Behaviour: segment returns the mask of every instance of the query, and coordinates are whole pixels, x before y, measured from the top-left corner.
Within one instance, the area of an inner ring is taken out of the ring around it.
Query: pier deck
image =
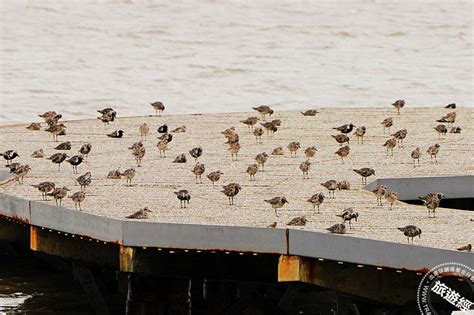
[[[360,178],[352,168],[371,167],[377,172],[368,182],[380,179],[430,177],[465,177],[464,183],[472,184],[474,173],[472,141],[474,134],[470,126],[474,116],[474,110],[466,108],[457,109],[458,118],[455,125],[463,128],[462,134],[449,134],[441,140],[433,129],[438,123],[434,121],[449,112],[442,108],[406,108],[398,117],[394,109],[360,109],[324,109],[315,117],[306,117],[297,112],[277,112],[270,118],[282,120],[282,125],[272,138],[263,135],[262,144],[257,143],[254,136],[239,121],[257,113],[241,113],[119,118],[106,128],[99,120],[67,121],[67,134],[58,141],[72,141],[72,149],[67,155],[73,156],[84,142],[90,142],[93,147],[87,163],[79,165],[79,176],[89,170],[93,178],[80,212],[75,211],[71,199],[62,200],[64,209],[54,208],[54,201],[42,201],[39,192],[29,185],[48,180],[69,187],[72,193],[79,190],[71,166],[64,162],[59,173],[56,165],[45,159],[31,159],[30,154],[41,147],[47,157],[59,151],[52,149],[58,144],[45,131],[27,131],[24,125],[1,127],[0,150],[16,149],[20,156],[17,161],[29,164],[32,169],[21,186],[13,181],[0,185],[0,214],[25,221],[33,225],[119,243],[126,246],[140,246],[200,249],[215,249],[295,255],[388,266],[413,270],[431,267],[449,258],[466,264],[472,256],[454,251],[456,247],[472,242],[472,212],[439,207],[434,218],[428,218],[426,207],[397,202],[392,211],[384,200],[384,206],[377,206],[375,195],[363,189]],[[330,128],[350,122],[368,127],[364,144],[359,144],[351,134],[351,153],[344,163],[333,153],[340,147],[329,135],[337,133]],[[203,174],[203,184],[196,184],[191,170],[195,160],[189,156],[186,164],[171,163],[176,155],[187,152],[195,146],[201,146],[204,152],[199,161],[207,166],[205,174],[220,169],[224,174],[215,188]],[[390,134],[383,132],[380,122],[387,117],[394,117],[392,132],[405,128],[409,131],[402,148],[394,148],[394,156],[387,156],[383,144]],[[336,215],[347,206],[359,212],[359,218],[345,236],[328,235],[324,229],[341,220]],[[156,128],[164,123],[172,129],[185,124],[186,133],[175,133],[165,158],[159,158]],[[141,167],[136,167],[134,158],[127,148],[140,139],[138,126],[146,121],[153,131],[144,142],[146,151]],[[232,126],[237,129],[242,147],[237,161],[232,161],[221,131]],[[262,151],[270,154],[264,172],[257,172],[256,181],[250,181],[245,171],[248,165],[255,163],[254,156]],[[328,199],[327,190],[319,184],[329,179],[346,180],[351,183],[351,191],[336,191],[336,199]],[[125,180],[106,179],[108,171],[119,168],[123,171],[131,166],[138,170],[131,187],[125,187]],[[305,160],[303,150],[312,144],[318,148],[308,179],[304,179],[298,165]],[[423,230],[421,239],[415,239],[414,245],[408,245],[405,236],[395,228],[413,223]],[[235,198],[235,205],[229,205],[227,197],[220,192],[222,184],[237,182],[244,188]],[[312,206],[305,201],[315,192],[325,192],[326,198],[319,214],[313,214]],[[290,203],[280,209],[278,218],[264,199],[285,195]],[[189,208],[181,209],[173,191],[188,188],[192,196]],[[144,221],[128,220],[123,218],[144,206],[151,208],[150,218]],[[455,190],[451,185],[440,191],[448,198],[473,198],[472,185],[464,191],[464,195],[449,196]],[[433,143],[440,143],[439,164],[431,163],[426,151]],[[305,227],[287,227],[286,222],[299,215],[306,215],[308,221]],[[414,169],[410,154],[415,147],[422,148],[421,166]],[[302,147],[295,158],[291,157],[286,147],[290,141],[299,141]],[[105,134],[118,129],[126,131],[122,139],[107,138]],[[271,152],[276,146],[284,146],[285,156],[271,156]],[[418,185],[416,193],[428,193],[426,185]],[[275,220],[278,224],[276,229],[264,228]]]

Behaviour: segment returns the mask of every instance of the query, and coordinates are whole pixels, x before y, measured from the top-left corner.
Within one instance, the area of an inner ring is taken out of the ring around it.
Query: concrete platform
[[[472,183],[474,172],[472,142],[473,132],[469,129],[474,113],[473,109],[459,108],[457,125],[463,128],[462,134],[449,134],[442,140],[432,128],[438,124],[434,121],[448,112],[442,108],[406,108],[399,117],[392,109],[323,109],[317,117],[304,117],[298,112],[278,112],[272,118],[282,120],[282,125],[273,138],[264,137],[260,145],[240,121],[255,113],[120,118],[105,129],[99,120],[67,121],[67,136],[59,137],[63,141],[72,141],[73,148],[68,155],[73,156],[84,142],[91,142],[93,146],[88,163],[79,166],[79,174],[91,171],[93,179],[81,212],[76,212],[70,198],[63,203],[65,209],[52,206],[53,201],[43,202],[38,191],[28,185],[47,180],[67,186],[74,192],[79,190],[71,166],[64,162],[59,173],[56,165],[45,159],[33,159],[29,157],[32,151],[43,147],[46,157],[56,152],[53,148],[57,145],[45,131],[26,131],[26,125],[3,127],[0,142],[1,150],[16,149],[20,155],[19,161],[33,167],[22,186],[12,182],[0,186],[0,214],[18,218],[37,226],[83,235],[128,246],[141,246],[288,254],[418,270],[436,265],[438,261],[452,260],[467,263],[473,260],[471,254],[453,251],[456,247],[473,242],[472,224],[473,212],[439,208],[436,217],[428,219],[426,208],[399,202],[391,212],[386,205],[379,207],[373,194],[364,190],[359,177],[352,168],[373,167],[377,175],[371,179],[380,181],[396,178],[427,178],[428,182],[437,183],[436,177],[466,176],[466,184]],[[351,153],[344,164],[333,154],[340,146],[329,136],[336,133],[330,128],[349,122],[367,127],[367,135],[363,145],[351,137]],[[224,174],[216,188],[203,176],[203,184],[197,184],[191,171],[194,161],[189,155],[187,164],[171,163],[175,156],[196,146],[202,146],[205,152],[199,160],[206,165],[206,174],[219,168]],[[304,201],[316,192],[327,192],[319,183],[330,179],[347,180],[353,185],[351,191],[336,191],[336,199],[326,199],[319,214],[313,214],[312,206]],[[395,148],[393,157],[386,155],[383,145],[389,133],[383,133],[380,122],[390,116],[394,118],[393,132],[404,127],[409,131],[403,148]],[[326,234],[325,228],[340,221],[336,214],[350,206],[360,213],[359,219],[344,237]],[[160,158],[156,144],[156,128],[164,123],[173,128],[186,124],[187,132],[175,134],[166,158]],[[136,167],[134,159],[127,147],[139,140],[138,126],[144,122],[150,124],[153,132],[144,143],[147,151],[141,167]],[[264,171],[257,173],[255,182],[249,180],[245,170],[257,154],[266,151],[269,155],[275,146],[284,146],[285,156],[270,156]],[[235,125],[242,147],[238,161],[232,161],[220,131]],[[118,168],[122,170],[133,166],[138,172],[131,187],[125,187],[125,180],[106,179],[108,171]],[[319,150],[312,162],[310,179],[304,179],[298,165],[304,160],[303,148],[313,145]],[[415,245],[407,245],[405,236],[395,228],[413,223],[423,229],[422,239],[415,239]],[[237,181],[243,188],[232,207],[220,190],[220,185]],[[264,200],[283,194],[291,202],[282,209],[278,218]],[[123,217],[147,205],[153,212],[147,222],[127,220]],[[189,189],[192,195],[190,207],[182,210],[173,192],[179,189]],[[425,150],[434,143],[441,143],[438,164],[430,163]],[[289,228],[285,224],[294,217],[305,214],[309,221],[305,227]],[[423,150],[421,166],[414,168],[410,156],[411,151],[418,146]],[[394,183],[389,189],[408,189],[414,195],[424,192],[426,185],[402,186]],[[300,141],[302,146],[295,159],[290,156],[286,147],[290,141]],[[109,139],[105,134],[117,129],[125,130],[125,138]],[[452,190],[452,186],[435,186],[443,192]],[[278,222],[278,229],[264,228],[274,221]],[[462,190],[467,194],[472,194],[472,188]]]

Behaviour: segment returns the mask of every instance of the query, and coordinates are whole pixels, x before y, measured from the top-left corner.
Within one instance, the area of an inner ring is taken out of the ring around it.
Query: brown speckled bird
[[[276,228],[277,226],[277,222],[274,222],[266,226],[268,228]]]
[[[159,149],[160,158],[166,158],[166,150],[168,150],[168,140],[165,138],[159,141],[157,145],[158,151]]]
[[[80,191],[75,193],[68,197],[71,198],[75,205],[75,209],[79,208],[80,211],[82,211],[81,204],[85,199],[86,195],[84,191]]]
[[[305,216],[299,216],[294,218],[287,223],[287,225],[292,226],[305,226],[305,225],[307,222],[308,221]]]
[[[445,116],[444,116],[440,119],[437,120],[435,121],[445,123],[452,124],[455,122],[456,118],[456,112],[452,111],[454,112],[450,112]]]
[[[248,126],[249,130],[249,132],[253,131],[254,127],[253,127],[260,119],[256,117],[250,117],[244,120],[241,120],[240,122]]]
[[[346,232],[346,228],[344,224],[335,224],[330,227],[325,230],[327,230],[332,233],[337,234],[345,234]]]
[[[148,124],[146,123],[142,123],[144,124],[140,125],[138,129],[140,134],[141,139],[145,139],[146,141],[146,138],[150,130],[150,128]]]
[[[472,250],[472,244],[467,244],[467,245],[459,247],[459,248],[456,249],[459,251],[464,251],[471,252]]]
[[[111,172],[110,170],[107,176],[108,179],[121,179],[122,175],[123,174],[119,171],[121,170],[112,170]]]
[[[340,190],[350,190],[350,188],[351,186],[349,181],[343,180],[341,181],[339,181],[337,185],[339,191]]]
[[[87,163],[87,159],[89,154],[90,154],[92,147],[93,146],[89,143],[84,143],[80,148],[78,152],[85,158],[85,162]]]
[[[393,124],[393,118],[390,117],[385,119],[380,123],[383,125],[383,130],[385,133],[385,129],[389,129],[388,130],[390,134],[390,129]]]
[[[32,158],[42,158],[44,157],[44,153],[43,149],[39,149],[34,151],[33,152],[31,155]]]
[[[300,113],[304,116],[316,116],[319,112],[316,110],[307,110],[303,112]]]
[[[80,155],[76,155],[71,157],[70,157],[66,162],[70,163],[73,169],[73,172],[77,174],[78,172],[78,171],[77,167],[83,162],[84,158]]]
[[[126,216],[126,218],[131,219],[148,219],[148,213],[149,213],[153,212],[146,207],[145,207],[132,214],[128,216]]]
[[[277,125],[272,122],[265,122],[260,124],[266,129],[267,133],[267,137],[269,138],[278,130]]]
[[[450,131],[450,133],[454,133],[457,134],[461,133],[462,129],[461,127],[452,127]]]
[[[182,125],[184,126],[180,126],[170,131],[173,133],[182,133],[186,132],[186,126]]]
[[[174,193],[180,201],[180,207],[182,208],[186,208],[189,203],[191,196],[189,191],[184,189],[176,192],[174,192]]]
[[[337,184],[339,183],[335,180],[329,180],[323,183],[320,183],[321,185],[327,189],[328,189],[329,193],[329,197],[331,200],[331,193],[333,197],[332,199],[335,199],[335,191],[337,188]]]
[[[202,181],[201,176],[205,171],[205,165],[198,162],[194,167],[193,166],[192,172],[195,176],[196,181],[197,185],[198,183],[202,184]],[[199,183],[198,181],[199,178]]]
[[[253,133],[256,138],[256,142],[261,144],[262,142],[262,136],[264,132],[262,128],[258,127],[253,130]]]
[[[91,172],[86,172],[86,173],[82,175],[75,179],[75,180],[80,186],[81,190],[83,190],[85,191],[86,186],[90,185],[92,181],[92,179]]]
[[[343,220],[343,224],[347,223],[345,222],[347,221],[349,222],[349,226],[351,229],[351,222],[354,218],[357,223],[357,221],[359,214],[353,210],[354,209],[350,207],[343,210],[342,211],[340,214],[336,215],[337,216],[342,218]]]
[[[399,130],[390,136],[392,136],[397,140],[399,147],[403,147],[403,141],[406,137],[408,133],[407,130],[408,129],[403,129]]]
[[[357,139],[357,142],[358,144],[360,140],[363,145],[364,141],[364,137],[366,132],[366,127],[364,126],[360,126],[362,127],[359,127],[355,130],[354,135],[355,135]]]
[[[317,151],[318,151],[315,146],[311,146],[311,147],[306,148],[304,152],[306,157],[308,160],[313,157],[314,157]]]
[[[309,179],[309,172],[311,165],[311,163],[307,160],[303,162],[302,162],[299,167],[303,174],[303,178],[305,179]]]
[[[55,189],[55,183],[47,181],[43,182],[42,182],[36,185],[30,185],[33,187],[37,189],[41,192],[42,198],[43,200],[47,200],[46,194]]]
[[[350,140],[350,139],[347,135],[343,134],[339,134],[337,135],[331,135],[331,137],[335,139],[336,142],[340,144],[341,147],[343,143],[345,143],[349,144]]]
[[[262,118],[265,122],[265,118],[267,114],[268,115],[271,116],[274,112],[269,106],[263,105],[258,107],[253,107],[253,109],[260,113],[262,117]]]
[[[161,116],[164,110],[165,110],[165,106],[164,105],[161,101],[157,101],[157,102],[150,103],[151,107],[152,106],[156,113],[156,116]]]
[[[32,123],[25,128],[32,131],[42,130],[41,129],[41,124],[39,123]]]
[[[282,146],[279,146],[274,149],[273,150],[271,154],[272,155],[284,155],[284,150]]]
[[[416,161],[418,161],[418,165],[419,167],[420,163],[421,152],[419,147],[416,148],[416,149],[412,151],[411,155],[411,159],[412,157],[414,163],[414,167],[416,167]]]
[[[240,185],[236,183],[230,183],[227,185],[223,186],[223,190],[221,192],[225,194],[229,199],[229,204],[232,205],[234,204],[234,198],[240,191],[242,189]]]
[[[404,107],[405,105],[405,101],[403,100],[397,100],[391,105],[394,106],[397,110],[397,114],[400,115],[400,109]]]
[[[443,136],[445,137],[448,131],[446,125],[442,124],[440,124],[435,127],[434,126],[434,130],[438,133],[438,137],[441,138]]]
[[[389,155],[389,151],[391,151],[391,156],[393,156],[393,150],[397,145],[397,139],[395,138],[391,138],[389,139],[382,145],[386,147],[387,156]]]
[[[130,168],[121,173],[121,177],[124,177],[126,180],[126,186],[132,186],[132,180],[135,176],[136,172],[135,169],[131,168]]]
[[[228,151],[229,150],[231,154],[231,158],[233,162],[234,160],[234,155],[235,157],[235,161],[239,160],[238,159],[238,154],[240,150],[241,146],[238,141],[234,143],[230,143]]]
[[[53,140],[56,141],[57,141],[58,134],[59,135],[64,133],[66,129],[66,127],[64,124],[60,123],[59,124],[51,126],[45,130],[45,131],[49,133],[53,136]]]
[[[54,163],[58,164],[58,171],[60,171],[60,167],[61,163],[65,161],[67,157],[67,154],[65,153],[56,153],[47,158],[47,159],[52,161]]]
[[[393,204],[398,200],[398,195],[397,193],[392,191],[393,192],[388,192],[385,197],[388,203],[389,201],[390,205],[390,210],[394,209],[393,208]]]
[[[264,169],[264,165],[266,162],[268,158],[268,155],[264,152],[259,154],[255,157],[255,159],[258,165],[261,165],[261,170],[263,173]]]
[[[213,186],[214,186],[217,181],[219,181],[220,178],[222,174],[224,173],[219,170],[212,172],[207,175],[207,178],[212,182]]]
[[[140,146],[138,147],[134,147],[132,150],[132,154],[135,158],[137,165],[137,167],[139,167],[141,166],[141,162],[146,152],[146,150],[144,146]]]
[[[182,153],[177,156],[176,157],[173,161],[173,163],[186,163],[187,161],[186,154]]]
[[[60,144],[53,149],[57,150],[71,150],[71,142],[67,141],[65,142],[64,142]]]
[[[57,207],[58,205],[58,199],[59,201],[59,206],[63,205],[62,204],[62,199],[66,197],[67,196],[67,192],[70,191],[67,187],[59,187],[61,188],[56,188],[51,191],[52,192],[45,194],[48,196],[53,196]]]
[[[428,217],[430,217],[431,212],[433,213],[433,217],[435,217],[435,213],[436,209],[439,205],[444,196],[442,193],[431,193],[423,197],[417,197],[424,202],[424,204],[428,210]]]
[[[189,152],[189,153],[195,160],[196,163],[198,159],[202,154],[203,152],[203,149],[200,147],[196,147],[192,149]]]
[[[255,177],[256,172],[257,174],[258,168],[258,164],[253,164],[249,166],[248,167],[246,171],[249,175],[250,176],[250,180],[256,180]]]
[[[311,198],[307,199],[307,202],[311,203],[313,206],[313,210],[314,214],[317,206],[318,212],[319,214],[320,212],[320,206],[323,202],[325,198],[325,195],[322,193],[317,193],[313,195],[312,194]]]
[[[367,184],[367,177],[372,176],[370,175],[375,175],[375,170],[371,168],[362,168],[360,169],[353,169],[353,171],[360,175],[362,179],[362,184]]]
[[[377,199],[377,205],[379,206],[383,206],[382,202],[382,198],[384,198],[387,192],[387,187],[384,185],[379,185],[374,189],[371,191],[376,195]]]
[[[350,152],[350,148],[347,144],[346,146],[342,147],[334,153],[337,155],[341,158],[343,164],[344,162],[344,158],[348,156]]]
[[[404,233],[404,234],[407,238],[407,239],[409,243],[410,236],[413,244],[413,238],[417,236],[421,237],[422,232],[421,229],[413,225],[407,225],[407,226],[399,228],[397,229],[399,230]]]
[[[16,179],[16,180],[19,184],[23,184],[24,178],[28,173],[31,169],[32,168],[28,165],[21,165],[11,171],[14,175]]]
[[[263,200],[266,202],[270,204],[274,210],[277,217],[278,217],[277,209],[281,208],[282,207],[287,203],[289,203],[285,196],[281,196],[283,197],[275,197],[271,199],[267,200]]]
[[[296,157],[297,152],[301,147],[300,143],[296,141],[292,141],[294,142],[290,142],[287,147],[290,153],[291,158],[292,157]]]
[[[430,156],[432,164],[433,162],[433,156],[435,159],[435,163],[438,163],[437,158],[437,154],[439,153],[440,145],[438,144],[434,144],[428,148],[427,152]]]

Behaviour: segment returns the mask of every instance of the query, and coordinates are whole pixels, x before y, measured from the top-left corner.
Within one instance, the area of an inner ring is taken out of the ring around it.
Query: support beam
[[[110,312],[106,303],[100,291],[92,274],[89,269],[84,265],[80,263],[74,262],[73,267],[74,278],[80,281],[81,286],[86,294],[93,308],[98,315],[109,315]]]
[[[5,218],[7,217],[0,217],[0,240],[4,241],[13,242],[18,242],[22,244],[27,245],[29,241],[29,226],[21,222]]]
[[[316,259],[296,256],[289,256],[283,255],[279,257],[278,272],[278,282],[300,282],[312,284],[349,294],[373,300],[384,303],[403,305],[412,302],[416,299],[416,289],[421,278],[413,272],[404,272],[391,269],[384,269],[380,270],[372,266],[360,266],[354,264],[340,263],[332,261],[320,261]]]

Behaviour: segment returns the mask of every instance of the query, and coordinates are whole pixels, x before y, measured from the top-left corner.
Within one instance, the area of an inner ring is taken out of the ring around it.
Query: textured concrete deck
[[[161,222],[228,226],[263,227],[276,220],[281,228],[295,216],[306,215],[309,221],[306,226],[297,229],[309,231],[325,232],[325,228],[341,221],[336,215],[346,207],[352,206],[360,215],[359,220],[346,235],[406,244],[406,238],[395,227],[410,224],[418,225],[423,231],[422,238],[414,240],[416,245],[450,249],[473,242],[472,212],[459,210],[438,208],[437,217],[428,219],[426,207],[397,203],[391,212],[386,205],[378,207],[375,196],[362,189],[360,178],[352,168],[373,167],[378,175],[370,178],[451,176],[474,175],[472,140],[474,135],[471,126],[474,116],[474,109],[457,109],[458,118],[455,125],[464,128],[461,134],[449,134],[442,140],[432,128],[437,125],[435,121],[449,111],[442,108],[406,108],[399,116],[391,109],[324,109],[315,117],[304,117],[298,112],[277,112],[271,119],[282,119],[282,125],[272,139],[263,136],[263,144],[258,144],[245,125],[238,122],[256,113],[243,113],[206,115],[120,118],[106,128],[97,120],[67,122],[67,136],[60,137],[60,141],[71,141],[74,147],[68,154],[73,156],[84,142],[91,142],[93,146],[88,163],[79,166],[80,175],[90,170],[94,179],[87,189],[88,196],[82,205],[83,212],[116,219],[120,219],[144,206],[148,206],[152,211],[149,221]],[[59,173],[56,165],[45,159],[33,159],[28,156],[35,150],[43,147],[46,157],[56,152],[53,148],[58,144],[45,131],[27,131],[25,125],[1,128],[0,147],[2,151],[15,148],[21,156],[16,161],[29,164],[32,168],[23,185],[12,182],[0,187],[1,193],[43,203],[54,204],[54,201],[43,202],[38,191],[28,185],[47,180],[53,181],[58,185],[66,185],[74,192],[79,189],[70,165],[64,162]],[[340,147],[329,135],[337,133],[330,128],[349,122],[368,127],[364,144],[360,144],[351,136],[351,152],[344,164],[333,153]],[[197,146],[202,146],[205,152],[199,160],[206,165],[206,174],[219,168],[224,174],[215,188],[203,175],[203,184],[197,184],[191,171],[194,161],[188,154],[188,164],[171,163],[175,156]],[[336,199],[326,199],[321,208],[321,214],[313,214],[311,205],[304,201],[316,192],[328,193],[319,183],[330,179],[347,180],[353,185],[351,191],[336,191]],[[404,127],[409,131],[403,147],[394,149],[394,156],[387,156],[382,145],[389,136],[382,132],[381,121],[390,116],[394,118],[393,132]],[[175,134],[166,158],[160,158],[156,143],[156,128],[165,122],[171,129],[185,124],[188,132]],[[147,151],[141,167],[136,167],[134,159],[127,147],[139,140],[138,126],[144,122],[152,126],[153,134],[144,142]],[[266,151],[269,155],[275,146],[284,146],[285,156],[270,156],[263,172],[258,172],[256,181],[250,181],[245,171],[248,165],[254,163],[254,155]],[[221,131],[231,126],[236,126],[242,147],[238,161],[232,162]],[[105,178],[109,171],[118,168],[122,170],[134,166],[138,173],[133,181],[133,187],[125,187],[125,180],[113,180]],[[303,149],[314,144],[319,151],[313,160],[309,179],[303,179],[299,166],[304,159]],[[220,185],[237,181],[243,188],[232,207],[220,190]],[[280,217],[276,218],[272,209],[262,200],[285,194],[290,203],[280,210]],[[181,209],[173,191],[185,189],[191,190],[192,198],[189,209]],[[431,164],[425,150],[434,143],[442,144],[437,164]],[[414,168],[409,154],[418,145],[422,150],[421,167]],[[302,148],[295,158],[291,158],[286,147],[290,141],[300,141]],[[110,139],[105,134],[120,128],[126,132],[124,139]],[[62,206],[74,209],[73,201],[66,199]]]

